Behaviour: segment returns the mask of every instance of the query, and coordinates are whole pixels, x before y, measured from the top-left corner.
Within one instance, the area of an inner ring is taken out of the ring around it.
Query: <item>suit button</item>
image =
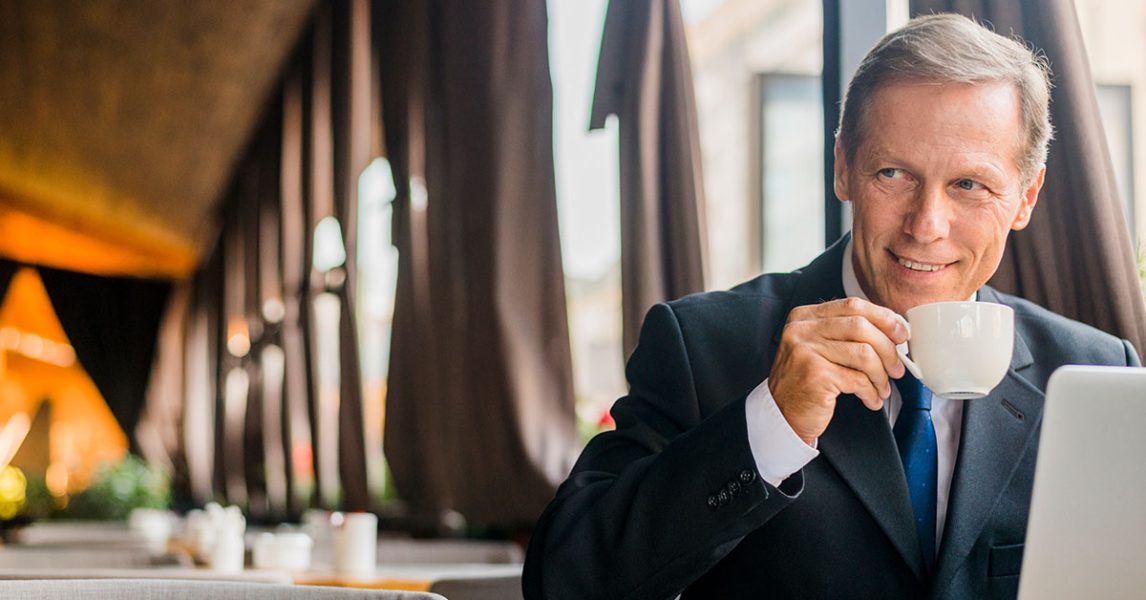
[[[756,473],[749,469],[743,469],[739,474],[739,483],[746,485],[752,483],[756,478]]]
[[[706,503],[709,509],[714,510],[719,507],[719,501],[716,495],[709,495],[707,498]]]
[[[734,497],[739,494],[742,490],[741,484],[737,481],[733,480],[726,485],[726,490]]]
[[[731,501],[731,494],[727,490],[723,489],[717,493],[717,498],[720,506],[724,505]]]

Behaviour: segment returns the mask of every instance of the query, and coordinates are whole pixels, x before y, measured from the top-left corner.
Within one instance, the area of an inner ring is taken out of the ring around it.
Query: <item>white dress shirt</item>
[[[795,433],[778,408],[765,380],[748,395],[746,402],[746,413],[749,444],[759,473],[764,480],[775,486],[813,460],[820,453],[817,449],[804,443]],[[936,536],[937,547],[942,538],[951,481],[960,440],[963,400],[951,400],[933,395],[931,414],[936,433],[938,454]],[[856,278],[852,258],[852,242],[849,241],[844,253],[842,275],[844,292],[848,296],[868,300]],[[884,411],[893,426],[903,403],[897,388],[892,384],[890,399],[884,403]]]

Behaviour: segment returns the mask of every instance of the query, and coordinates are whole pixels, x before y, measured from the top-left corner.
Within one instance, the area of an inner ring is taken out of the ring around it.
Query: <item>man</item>
[[[1048,113],[1049,82],[1045,63],[1019,43],[997,35],[962,17],[941,15],[918,18],[886,37],[870,52],[848,88],[835,147],[835,193],[854,208],[852,232],[801,271],[763,276],[729,291],[695,295],[651,309],[627,369],[631,392],[612,408],[617,428],[593,439],[539,522],[525,563],[526,598],[848,598],[990,598],[1015,596],[1027,521],[1044,387],[1052,371],[1066,363],[1136,365],[1139,359],[1129,343],[984,286],[1000,262],[1008,232],[1026,227],[1037,202],[1051,130]],[[1017,334],[1009,373],[988,397],[968,402],[933,397],[906,373],[894,350],[907,336],[896,315],[922,303],[971,299],[1012,306]],[[908,483],[921,472],[906,459],[922,447],[931,494],[918,498]]]

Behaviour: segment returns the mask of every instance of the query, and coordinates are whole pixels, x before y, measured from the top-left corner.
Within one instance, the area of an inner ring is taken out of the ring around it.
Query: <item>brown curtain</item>
[[[189,496],[189,485],[186,478],[187,468],[181,432],[183,423],[181,390],[186,376],[186,351],[185,334],[189,312],[190,280],[174,283],[158,332],[154,359],[143,410],[136,432],[141,454],[149,463],[163,466],[168,472],[179,476],[172,483],[182,497]]]
[[[1093,82],[1073,1],[1065,0],[994,1],[990,0],[912,0],[911,13],[956,12],[988,22],[1001,34],[1013,32],[1046,53],[1054,73],[1051,108],[1057,138],[1051,143],[1045,182],[1033,220],[1026,230],[1012,234],[1000,268],[990,283],[1000,289],[1024,297],[1055,311],[1130,340],[1141,353],[1146,347],[1146,311],[1138,281],[1134,255],[1101,122]]]
[[[301,506],[292,503],[291,486],[293,482],[291,470],[290,420],[286,405],[286,362],[283,338],[283,280],[281,199],[282,195],[282,98],[276,95],[257,138],[259,142],[254,153],[259,172],[259,184],[255,190],[256,198],[250,202],[256,214],[255,234],[256,246],[253,250],[257,280],[253,319],[258,325],[258,338],[252,349],[252,358],[257,364],[261,414],[251,416],[252,423],[259,425],[263,442],[263,478],[265,482],[267,518],[274,521],[300,514]]]
[[[185,508],[193,495],[184,429],[188,423],[184,413],[185,386],[192,368],[188,339],[192,306],[193,288],[191,279],[175,282],[159,328],[155,357],[142,416],[136,430],[142,456],[151,464],[163,466],[172,476],[173,498],[178,499],[175,509]]]
[[[390,58],[381,52],[387,147],[398,183],[399,199],[395,205],[395,239],[402,257],[392,345],[385,446],[399,494],[417,510],[456,509],[475,525],[517,527],[530,524],[550,500],[556,485],[567,473],[576,450],[570,358],[555,198],[552,145],[552,89],[549,77],[546,4],[517,0],[474,3],[458,0],[421,3],[383,2],[378,24],[380,30],[401,31],[399,40],[382,40],[380,45],[398,47]],[[417,173],[419,132],[414,127],[424,113],[425,230],[417,188],[402,180]],[[408,61],[399,60],[403,52],[421,54]],[[425,263],[418,246],[425,241]]]
[[[200,270],[193,276],[186,339],[186,373],[183,394],[183,440],[187,465],[188,497],[178,499],[191,504],[201,504],[215,497],[215,490],[222,490],[221,476],[215,468],[216,400],[218,396],[219,324],[221,317],[221,304],[219,300],[223,284],[221,252],[216,251],[204,261]],[[173,481],[178,481],[183,478],[177,471]],[[173,492],[181,491],[176,487]]]
[[[430,411],[421,406],[425,398],[440,398],[429,298],[428,242],[424,184],[425,142],[424,112],[428,61],[429,3],[395,1],[375,2],[373,41],[378,63],[385,152],[391,171],[396,193],[391,205],[391,240],[399,252],[386,398],[384,443],[387,459],[413,510],[430,512],[450,505],[445,501],[450,455],[430,443],[409,443],[413,436],[395,430],[403,425],[425,422]],[[412,201],[412,194],[419,193],[419,202]],[[396,443],[392,436],[402,436],[402,443]]]
[[[131,451],[138,454],[139,450],[135,432],[144,404],[158,333],[159,325],[171,286],[167,281],[97,276],[43,267],[39,267],[40,276],[61,325],[75,351],[77,359],[91,378],[127,437]]]
[[[379,151],[371,124],[375,119],[371,113],[374,108],[370,43],[370,3],[366,0],[335,0],[332,5],[331,65],[334,215],[339,221],[347,258],[344,268],[345,280],[337,290],[340,301],[340,367],[341,405],[339,427],[340,478],[344,492],[344,507],[350,510],[370,510],[371,488],[368,475],[362,379],[355,305],[357,282],[358,178]]]
[[[224,497],[228,502],[246,507],[250,506],[249,486],[254,475],[247,442],[248,406],[255,394],[251,393],[251,367],[248,354],[238,355],[232,354],[233,337],[242,336],[250,339],[250,322],[247,318],[248,276],[246,258],[248,253],[247,242],[250,232],[243,218],[249,193],[245,185],[252,176],[250,163],[240,166],[230,200],[225,207],[222,253],[223,261],[223,286],[221,290],[222,307],[218,333],[220,345],[218,353],[218,389],[216,418],[219,433],[216,437],[216,471],[222,475]]]
[[[305,206],[306,172],[303,165],[308,140],[305,135],[307,114],[304,108],[305,95],[303,62],[309,50],[305,42],[285,74],[282,99],[281,194],[280,202],[281,276],[283,311],[281,330],[285,369],[284,400],[289,425],[287,442],[292,451],[287,455],[291,477],[289,487],[291,513],[312,505],[314,489],[314,453],[300,450],[313,448],[314,430],[313,415],[310,408],[315,389],[309,331],[313,307],[309,286],[311,243]]]
[[[357,178],[370,159],[371,146],[362,144],[361,136],[372,131],[368,95],[362,108],[362,89],[369,91],[370,83],[350,80],[364,69],[359,61],[370,58],[360,32],[350,38],[356,18],[369,24],[368,5],[359,1],[321,2],[295,57],[287,67],[283,95],[281,182],[281,263],[285,313],[281,328],[285,366],[285,410],[288,423],[284,434],[292,451],[287,459],[301,458],[311,464],[292,466],[292,509],[297,501],[356,510],[369,510],[371,502],[367,478],[362,389],[354,308],[354,280],[357,197]],[[315,298],[326,291],[340,299],[338,401],[323,405],[317,378],[318,355]],[[338,217],[346,252],[346,264],[327,275],[312,269],[315,227],[324,217]],[[297,475],[312,471],[317,482],[309,501],[303,497],[308,482],[297,481]],[[301,444],[311,448],[310,458],[297,452]],[[335,422],[335,427],[322,430],[321,423]],[[323,465],[336,465],[332,471]]]
[[[340,0],[316,4],[314,17],[284,68],[283,78],[232,177],[232,183],[221,204],[221,229],[216,247],[190,282],[183,324],[185,364],[181,372],[158,364],[163,380],[182,380],[182,461],[175,462],[177,480],[184,481],[188,504],[218,497],[245,505],[254,521],[295,517],[310,506],[359,510],[371,509],[354,299],[357,219],[357,178],[376,151],[371,67],[369,3],[365,0]],[[316,321],[316,298],[327,291],[339,300],[338,386],[318,392],[319,333]],[[313,269],[315,225],[328,216],[338,217],[346,251],[346,264],[327,273]],[[227,350],[227,342],[240,329],[251,340],[249,353],[237,357]]]
[[[653,304],[704,290],[704,200],[696,104],[685,34],[678,0],[610,1],[602,38],[590,129],[602,129],[609,114],[619,118],[621,233],[624,350],[626,355],[635,347],[644,314]]]

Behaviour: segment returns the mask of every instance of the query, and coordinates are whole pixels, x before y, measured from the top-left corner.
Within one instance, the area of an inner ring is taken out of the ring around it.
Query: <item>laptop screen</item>
[[[1048,384],[1019,591],[1019,599],[1082,598],[1146,598],[1146,368],[1096,367],[1067,366],[1055,371]]]

